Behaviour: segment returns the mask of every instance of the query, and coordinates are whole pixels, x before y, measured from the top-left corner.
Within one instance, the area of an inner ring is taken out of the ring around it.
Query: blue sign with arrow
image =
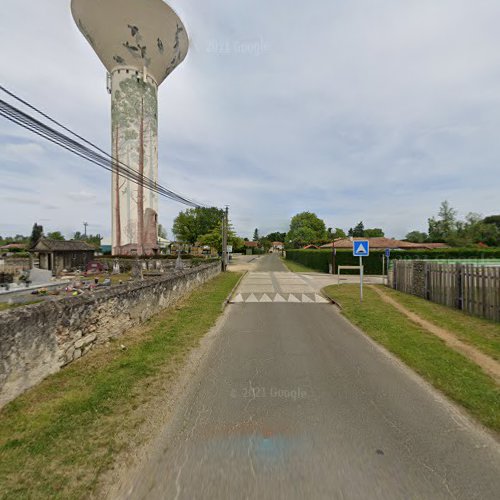
[[[369,241],[367,240],[356,240],[358,241],[353,241],[353,255],[357,257],[365,257],[369,255]]]

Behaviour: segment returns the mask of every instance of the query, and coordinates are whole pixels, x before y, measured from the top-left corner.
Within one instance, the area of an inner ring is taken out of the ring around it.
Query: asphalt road
[[[307,499],[311,498],[366,499],[438,499],[443,498],[476,499],[497,499],[500,491],[500,450],[496,441],[407,369],[384,352],[342,318],[332,305],[313,303],[242,303],[230,305],[216,340],[164,434],[158,438],[156,449],[131,479],[121,498],[230,499]],[[275,255],[261,258],[257,272],[280,272],[284,269]]]

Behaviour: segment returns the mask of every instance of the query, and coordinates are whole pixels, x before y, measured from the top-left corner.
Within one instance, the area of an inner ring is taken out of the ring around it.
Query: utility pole
[[[84,235],[86,238],[87,234],[87,228],[88,224],[87,222],[83,222],[84,228]]]
[[[335,237],[333,237],[332,242],[332,270],[331,274],[334,275],[335,273],[335,259],[336,255],[335,242]]]
[[[227,258],[228,231],[228,206],[226,206],[222,224],[223,233],[222,236],[222,270],[223,272],[227,270],[228,259]]]

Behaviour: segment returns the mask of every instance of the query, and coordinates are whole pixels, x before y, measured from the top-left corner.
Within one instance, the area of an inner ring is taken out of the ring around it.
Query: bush
[[[410,259],[500,259],[500,248],[494,249],[451,248],[449,249],[419,250],[408,251],[400,250],[391,250],[391,260]],[[285,259],[290,260],[324,273],[328,272],[332,257],[332,252],[330,248],[326,250],[287,250]],[[373,250],[368,257],[363,257],[364,271],[367,274],[373,274],[377,275],[383,273],[382,266],[384,251],[378,250]],[[359,258],[352,255],[352,249],[337,249],[335,261],[336,267],[340,265],[350,266],[359,265]],[[357,271],[345,271],[346,273],[357,274]]]

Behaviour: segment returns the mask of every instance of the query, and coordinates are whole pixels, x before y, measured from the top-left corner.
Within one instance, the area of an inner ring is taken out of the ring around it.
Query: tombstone
[[[182,261],[181,254],[179,251],[178,254],[176,261],[175,268],[176,270],[180,270],[184,269],[184,265]]]
[[[133,263],[131,271],[131,275],[133,279],[138,279],[142,280],[143,278],[143,267],[138,259]]]
[[[115,274],[120,274],[121,271],[120,266],[118,260],[119,259],[115,259],[113,265],[113,269],[112,273]]]

